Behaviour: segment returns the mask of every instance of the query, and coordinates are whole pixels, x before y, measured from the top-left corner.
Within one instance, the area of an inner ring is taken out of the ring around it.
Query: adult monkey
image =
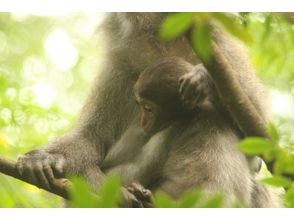
[[[116,164],[122,163],[126,160],[133,157],[148,140],[150,138],[138,127],[136,117],[140,112],[133,98],[133,87],[139,75],[149,64],[162,57],[176,56],[181,57],[195,65],[200,63],[186,38],[182,37],[170,42],[163,42],[158,39],[158,30],[162,21],[166,17],[166,13],[108,13],[102,28],[104,32],[107,46],[105,60],[91,92],[81,112],[79,119],[71,131],[39,150],[35,150],[19,157],[17,164],[20,173],[27,175],[35,181],[40,183],[46,188],[50,187],[50,183],[56,177],[69,173],[81,175],[95,188],[103,182],[105,175],[101,168],[109,151],[117,145],[131,143],[134,147],[122,153],[123,157],[117,157]],[[238,78],[243,89],[257,109],[264,115],[264,108],[262,90],[254,75],[244,51],[238,42],[215,29],[213,33],[213,38],[220,48],[233,68],[238,74]],[[130,207],[135,199],[125,191],[125,205]],[[126,139],[130,140],[126,143],[119,142]],[[192,79],[193,75],[187,78]]]

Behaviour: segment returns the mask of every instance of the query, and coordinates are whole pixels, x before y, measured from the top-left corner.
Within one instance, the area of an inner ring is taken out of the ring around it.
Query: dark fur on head
[[[189,111],[185,108],[182,102],[179,92],[179,78],[185,74],[192,71],[193,65],[185,61],[184,59],[176,57],[167,57],[159,60],[149,66],[143,71],[135,85],[135,94],[143,98],[153,102],[160,106],[164,112],[168,112],[179,115]]]

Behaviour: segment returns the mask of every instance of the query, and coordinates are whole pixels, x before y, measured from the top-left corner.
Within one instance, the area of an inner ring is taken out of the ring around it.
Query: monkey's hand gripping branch
[[[28,183],[34,185],[47,191],[60,196],[66,199],[70,198],[69,197],[68,192],[68,187],[69,181],[66,179],[55,179],[53,183],[51,185],[50,189],[45,189],[39,185],[38,185],[34,183],[28,178],[23,175],[20,175],[16,167],[16,165],[15,161],[6,159],[0,156],[0,172],[2,173],[10,176]]]

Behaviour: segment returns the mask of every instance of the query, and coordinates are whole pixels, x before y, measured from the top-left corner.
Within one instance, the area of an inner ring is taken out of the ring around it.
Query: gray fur
[[[150,64],[159,58],[175,56],[180,57],[195,65],[199,63],[199,59],[195,55],[186,38],[181,37],[171,42],[163,42],[158,39],[157,31],[166,13],[108,13],[106,19],[101,28],[105,38],[106,48],[105,60],[100,68],[90,94],[73,129],[44,148],[34,152],[34,158],[29,152],[24,159],[19,160],[17,165],[20,170],[30,174],[41,171],[34,168],[35,164],[41,162],[45,165],[45,160],[51,155],[55,155],[55,161],[48,161],[53,169],[58,160],[65,159],[67,165],[63,167],[65,173],[72,173],[84,176],[94,188],[99,187],[105,177],[104,172],[109,172],[113,169],[136,160],[139,166],[145,163],[145,154],[149,155],[146,160],[155,161],[150,154],[153,149],[143,148],[150,138],[136,129],[139,110],[133,98],[133,87],[140,73]],[[211,125],[211,117],[201,123],[208,126],[205,135],[199,127],[201,138],[191,137],[191,142],[197,141],[200,151],[196,153],[194,159],[190,156],[186,158],[189,153],[190,146],[188,142],[186,150],[181,151],[181,146],[176,147],[178,142],[171,143],[172,150],[163,168],[165,174],[171,181],[166,181],[161,185],[151,184],[153,188],[162,189],[171,194],[178,193],[175,183],[182,177],[181,184],[187,184],[180,187],[181,191],[195,185],[202,185],[210,191],[222,191],[228,194],[241,199],[246,204],[250,204],[252,188],[249,171],[245,164],[245,157],[236,150],[235,146],[239,140],[237,135],[225,121],[216,125]],[[263,96],[260,94],[261,88],[253,73],[247,58],[243,57],[245,53],[239,49],[239,44],[218,31],[214,37],[231,64],[238,74],[241,84],[246,92],[260,112],[264,112]],[[208,182],[204,179],[207,172],[216,178]],[[180,134],[179,140],[190,134],[188,130]],[[200,171],[198,173],[191,173],[190,166]],[[197,157],[201,157],[201,162],[206,164],[198,164]],[[125,177],[127,183],[133,178]],[[210,165],[211,158],[214,158],[214,164]],[[212,173],[219,173],[221,179]],[[217,147],[213,142],[217,140]],[[199,167],[205,168],[202,172]],[[128,149],[128,144],[133,146]],[[221,116],[217,120],[223,120]],[[222,126],[222,132],[218,126]],[[131,132],[132,128],[137,131]],[[194,121],[196,127],[198,122]]]

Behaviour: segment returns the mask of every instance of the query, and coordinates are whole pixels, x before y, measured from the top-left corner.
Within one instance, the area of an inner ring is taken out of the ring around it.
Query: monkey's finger
[[[190,101],[190,103],[193,98],[194,100],[195,95],[196,95],[200,88],[198,87],[201,87],[198,82],[197,77],[192,78],[194,79],[190,79],[187,81],[189,82],[182,86],[186,86],[182,89],[181,95],[183,100],[186,101]]]
[[[54,183],[53,182],[55,178],[52,167],[50,166],[48,162],[47,162],[43,164],[43,170],[46,176],[46,177],[50,183]]]
[[[206,86],[202,86],[204,87],[200,88],[199,93],[198,91],[199,97],[198,103],[200,104],[204,102],[206,100],[210,98],[209,90],[208,90]]]
[[[36,178],[32,163],[29,161],[27,161],[25,165],[24,163],[23,170],[23,176],[30,180],[33,184],[38,184],[37,178]]]
[[[133,183],[131,184],[133,191],[133,193],[136,197],[137,198],[142,201],[151,202],[151,198],[152,194],[150,190],[144,188],[141,184],[137,183]]]
[[[187,78],[185,74],[184,76],[180,77],[179,82],[179,84],[182,84],[185,79]]]
[[[186,89],[183,93],[182,95],[182,99],[186,102],[191,102],[193,99],[194,101],[194,99],[197,94],[197,90],[195,89],[195,85],[189,84]]]
[[[144,207],[142,202],[135,198],[136,199],[132,199],[132,208],[143,208]]]
[[[122,188],[122,200],[120,202],[120,206],[123,207],[129,207],[138,208],[143,207],[143,204],[130,192],[125,188]]]
[[[189,83],[189,79],[186,77],[184,77],[180,83],[179,93],[182,95],[184,92],[186,88]]]
[[[146,189],[142,189],[140,193],[141,193],[142,199],[143,202],[147,203],[151,203],[152,199],[152,192],[150,190]]]
[[[51,187],[50,186],[49,180],[47,178],[45,174],[41,169],[40,171],[36,172],[36,178],[41,187],[45,189],[49,189],[49,191]]]
[[[190,102],[188,107],[191,109],[193,109],[198,106],[201,102],[200,100],[200,96],[199,95],[197,96]]]
[[[50,189],[50,185],[48,180],[43,170],[43,164],[40,162],[38,162],[35,166],[34,171],[36,178],[36,179],[40,185],[42,187],[46,189]]]
[[[64,175],[64,170],[66,162],[65,159],[61,158],[59,158],[56,163],[54,167],[53,165],[54,171],[56,171],[56,174],[62,176]]]
[[[145,203],[144,201],[143,206],[145,208],[153,208],[153,203],[151,202],[147,202]]]
[[[134,188],[130,186],[126,188],[128,189],[127,190],[131,193],[133,194],[135,190],[134,189]]]
[[[197,94],[197,91],[193,90],[193,92],[189,93],[189,95],[185,100],[184,98],[184,103],[187,109],[191,109],[191,110],[197,107],[199,103],[200,97],[201,96],[198,92]]]
[[[16,167],[20,175],[23,175],[24,171],[24,166],[26,157],[25,155],[22,155],[18,156],[16,164]]]

